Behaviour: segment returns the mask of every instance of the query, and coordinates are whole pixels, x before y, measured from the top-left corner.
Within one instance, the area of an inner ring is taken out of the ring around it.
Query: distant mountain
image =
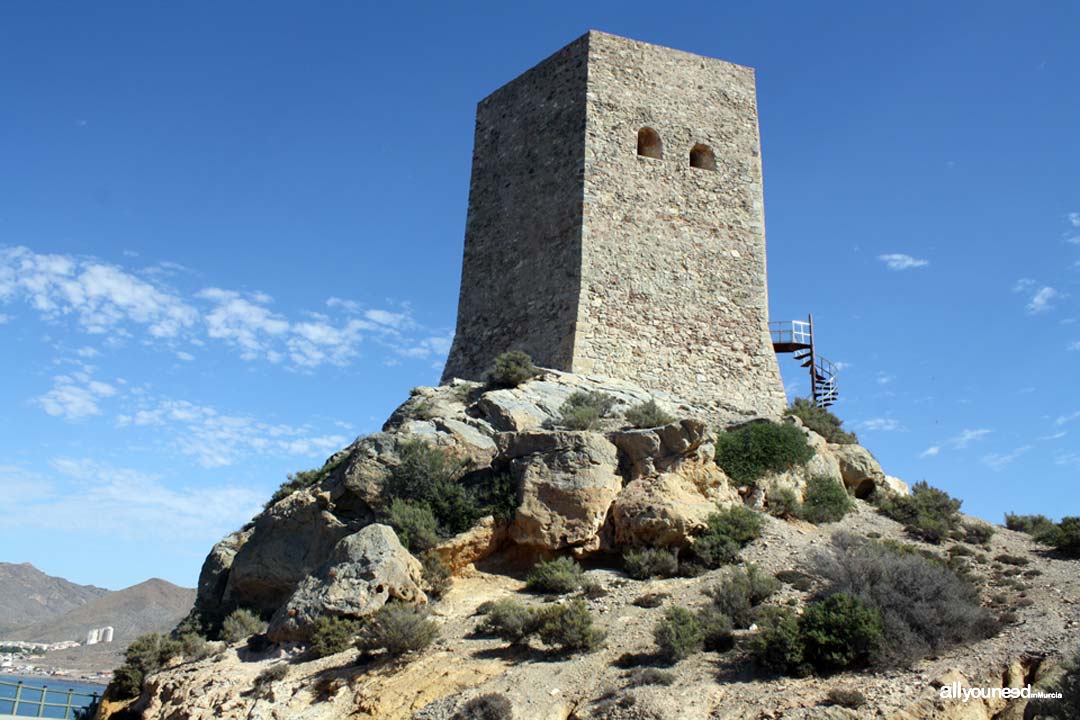
[[[56,642],[66,640],[84,641],[89,630],[111,625],[115,632],[113,645],[123,647],[140,634],[171,629],[189,612],[194,602],[195,590],[177,586],[160,579],[152,579],[115,592],[109,592],[63,614],[9,633],[11,639],[39,642]]]
[[[6,637],[12,629],[25,627],[57,617],[108,594],[108,590],[93,586],[75,584],[64,579],[47,575],[28,563],[17,564],[0,562],[0,638]]]

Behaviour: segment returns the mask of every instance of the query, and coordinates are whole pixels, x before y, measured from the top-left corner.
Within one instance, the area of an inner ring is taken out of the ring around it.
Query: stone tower
[[[499,352],[523,349],[542,367],[630,380],[648,388],[666,390],[726,417],[779,414],[786,400],[769,334],[760,149],[753,70],[718,60],[591,31],[482,100],[478,105],[462,277],[456,333],[443,378],[479,379]]]

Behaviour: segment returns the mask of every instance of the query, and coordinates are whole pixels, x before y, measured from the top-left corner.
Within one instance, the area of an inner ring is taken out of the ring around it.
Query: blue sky
[[[1080,515],[1080,141],[1080,65],[1074,44],[1080,9],[1076,3],[638,3],[393,3],[7,3],[0,12],[0,296],[0,560],[32,562],[49,573],[117,589],[155,575],[191,587],[210,544],[249,518],[289,471],[312,467],[359,434],[376,430],[412,386],[436,382],[453,331],[476,101],[591,27],[756,67],[764,154],[771,311],[774,320],[815,314],[820,352],[843,365],[839,413],[892,473],[911,483],[923,479],[962,498],[967,511],[999,523],[1005,510]],[[806,380],[790,358],[781,358],[790,395],[806,393]]]

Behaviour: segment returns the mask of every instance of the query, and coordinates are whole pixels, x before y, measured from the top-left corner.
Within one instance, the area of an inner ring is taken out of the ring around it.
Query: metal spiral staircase
[[[802,367],[810,369],[812,401],[816,407],[829,407],[837,401],[838,397],[837,375],[838,369],[835,364],[815,352],[812,315],[805,321],[777,321],[768,323],[774,351],[778,353],[792,353],[794,358],[801,362]]]

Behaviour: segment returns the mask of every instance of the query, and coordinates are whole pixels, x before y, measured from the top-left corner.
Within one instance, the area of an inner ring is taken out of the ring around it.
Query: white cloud
[[[1070,212],[1068,216],[1069,223],[1074,227],[1080,228],[1080,212]]]
[[[916,258],[910,255],[899,253],[893,253],[879,255],[878,259],[886,264],[889,270],[898,271],[927,266],[930,262],[924,259]]]
[[[931,446],[918,456],[921,458],[935,457],[939,454],[941,450],[941,446]]]
[[[10,316],[6,315],[7,314],[0,313],[0,325],[7,324],[10,320]]]
[[[96,349],[92,347],[88,346],[84,346],[77,349],[76,353],[79,357],[86,358],[91,358],[100,355],[100,352]]]
[[[178,351],[175,356],[180,360],[186,362],[190,362],[194,360],[195,356],[190,353],[183,351]]]
[[[990,429],[966,429],[956,436],[949,440],[950,444],[957,449],[964,449],[973,442],[981,439],[992,432]]]
[[[1031,449],[1031,445],[1023,445],[1006,454],[994,453],[987,454],[982,457],[982,462],[994,470],[1000,470],[1013,462],[1026,452]]]
[[[396,329],[404,329],[412,326],[413,322],[410,316],[406,313],[399,313],[378,309],[370,309],[363,314],[365,318],[380,325]]]
[[[199,488],[187,487],[171,487],[158,475],[113,466],[88,459],[55,458],[50,465],[57,476],[66,478],[65,487],[57,487],[51,479],[35,476],[10,466],[0,467],[0,480],[7,491],[9,479],[24,486],[32,479],[39,487],[22,496],[17,508],[14,503],[5,503],[0,509],[0,526],[32,526],[101,533],[142,540],[197,539],[211,541],[252,516],[258,510],[260,494],[250,489],[232,486]]]
[[[254,359],[260,356],[266,357],[274,339],[287,333],[290,326],[287,320],[267,309],[265,296],[251,296],[251,300],[244,298],[238,293],[217,288],[209,288],[198,293],[197,297],[211,302],[215,305],[205,316],[207,334],[212,338],[225,340],[239,347],[244,359]]]
[[[1053,308],[1056,301],[1060,300],[1064,295],[1053,287],[1045,286],[1035,292],[1027,306],[1028,311],[1032,313],[1039,313],[1044,312]]]
[[[872,431],[882,431],[886,432],[893,431],[904,431],[905,429],[901,423],[897,420],[892,418],[871,418],[861,423],[861,427],[865,430]]]
[[[53,388],[35,400],[48,415],[63,418],[70,421],[101,414],[97,401],[101,398],[111,397],[117,393],[115,387],[106,383],[90,379],[84,371],[69,375],[61,375],[53,377]]]
[[[890,384],[894,380],[894,376],[891,375],[884,372],[879,372],[876,380],[879,385],[885,385]]]
[[[1059,431],[1049,435],[1043,436],[1038,439],[1048,441],[1059,439],[1067,435],[1067,431]]]
[[[1055,425],[1062,426],[1079,418],[1080,418],[1080,411],[1075,411],[1066,415],[1058,416],[1055,420]]]

